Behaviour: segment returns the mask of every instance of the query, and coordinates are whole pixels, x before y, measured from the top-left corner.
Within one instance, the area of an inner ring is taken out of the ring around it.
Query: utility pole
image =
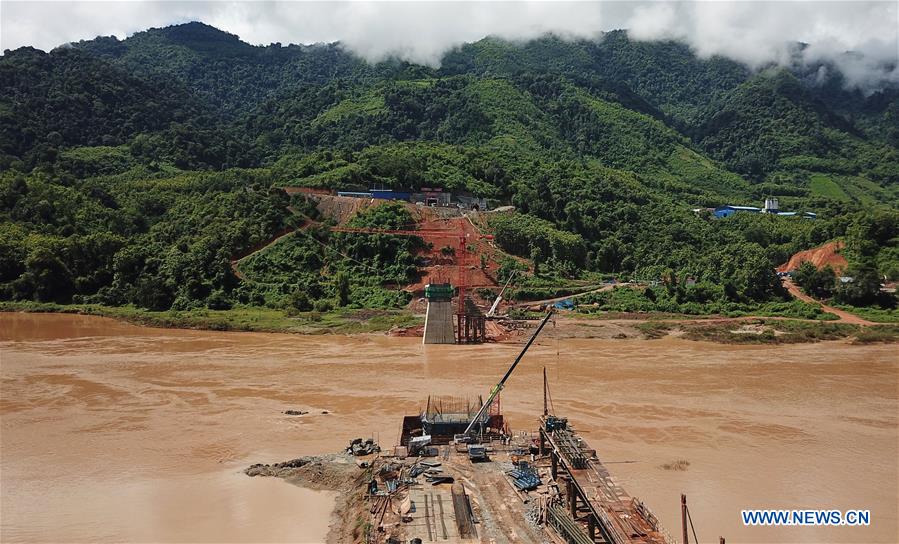
[[[547,380],[546,369],[544,365],[543,370],[543,415],[546,416],[548,415],[547,392]]]
[[[682,544],[689,544],[688,538],[687,519],[687,508],[686,495],[682,493],[681,498],[682,538]]]

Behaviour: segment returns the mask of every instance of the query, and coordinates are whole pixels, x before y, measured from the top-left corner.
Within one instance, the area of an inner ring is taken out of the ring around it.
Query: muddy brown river
[[[316,542],[324,539],[334,495],[295,487],[274,479],[250,479],[239,472],[247,465],[339,450],[354,436],[376,436],[387,446],[397,441],[402,414],[416,413],[429,395],[487,394],[520,348],[514,345],[422,346],[419,339],[204,332],[143,328],[89,316],[0,313],[0,539],[4,542]],[[679,495],[686,492],[699,541],[756,542],[899,542],[899,360],[895,345],[855,346],[839,343],[781,346],[727,346],[676,339],[644,340],[556,339],[550,326],[509,381],[502,397],[502,408],[514,429],[532,429],[542,408],[541,369],[546,365],[555,413],[566,417],[591,443],[622,485],[653,508],[672,534],[680,534]],[[870,509],[869,527],[743,527],[739,511],[750,508]],[[667,470],[661,466],[681,459],[690,462],[686,471]],[[282,414],[286,408],[311,412],[298,418]]]

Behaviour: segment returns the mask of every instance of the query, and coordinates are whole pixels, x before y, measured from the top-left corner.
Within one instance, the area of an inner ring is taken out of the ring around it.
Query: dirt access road
[[[793,297],[808,303],[815,304],[819,304],[825,312],[831,313],[839,317],[838,322],[860,325],[872,325],[876,324],[853,314],[834,308],[819,301],[803,293],[799,287],[789,279],[785,278],[782,282],[788,291]]]

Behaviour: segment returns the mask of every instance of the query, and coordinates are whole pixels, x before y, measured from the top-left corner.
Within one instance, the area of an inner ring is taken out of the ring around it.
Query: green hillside
[[[878,141],[867,140],[857,128],[813,97],[791,73],[780,70],[760,73],[742,84],[719,103],[714,105],[706,122],[694,132],[702,146],[736,172],[756,181],[775,180],[790,190],[806,187],[812,195],[869,203],[876,200],[895,201],[895,189],[899,180],[899,153],[896,148]],[[852,176],[861,182],[852,182]]]
[[[386,270],[378,277],[335,257],[332,250],[348,243],[322,234],[295,235],[243,263],[253,279],[241,279],[232,272],[231,260],[299,223],[308,204],[277,189],[285,185],[341,189],[444,187],[517,207],[509,222],[494,222],[511,253],[540,261],[544,283],[613,274],[653,281],[666,277],[690,278],[703,288],[676,295],[684,300],[750,304],[784,299],[772,269],[793,253],[853,231],[874,217],[893,217],[899,197],[899,150],[891,127],[896,118],[896,89],[865,95],[845,89],[836,76],[818,83],[804,67],[756,72],[725,58],[699,59],[683,44],[633,42],[620,30],[593,41],[567,41],[550,35],[524,44],[488,38],[448,51],[439,69],[392,60],[370,66],[336,44],[308,46],[254,46],[200,22],[141,32],[127,39],[99,38],[46,53],[27,48],[5,53],[0,64],[0,299],[129,304],[155,309],[264,305],[327,306],[335,300],[362,307],[400,306],[406,299],[388,293],[415,266],[409,249],[390,244],[351,248],[355,259]],[[779,196],[783,208],[818,212],[818,221],[757,215],[718,220],[692,210],[729,203],[759,205],[766,196]],[[899,269],[889,246],[886,251],[856,253],[858,262],[890,277]],[[324,275],[338,269],[349,278],[339,285]],[[878,232],[878,240],[896,246],[895,236]]]

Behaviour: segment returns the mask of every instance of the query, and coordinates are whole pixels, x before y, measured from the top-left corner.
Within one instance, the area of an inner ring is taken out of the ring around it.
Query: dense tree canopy
[[[510,253],[537,261],[539,273],[571,278],[590,273],[616,274],[651,281],[673,277],[670,304],[780,300],[785,296],[772,269],[795,252],[841,236],[860,282],[835,294],[853,302],[867,301],[871,282],[899,277],[896,206],[899,185],[898,90],[888,88],[867,96],[844,86],[837,70],[800,66],[757,73],[724,58],[702,59],[675,42],[631,42],[625,32],[613,32],[596,41],[566,41],[550,35],[521,45],[490,37],[452,50],[437,69],[392,60],[370,66],[336,45],[254,47],[204,24],[193,23],[141,32],[125,40],[99,38],[46,53],[28,48],[5,52],[0,63],[0,298],[66,302],[89,301],[155,308],[226,307],[235,303],[285,305],[301,310],[326,305],[395,306],[407,300],[389,287],[414,277],[416,240],[380,235],[357,237],[311,228],[286,238],[270,251],[243,260],[243,280],[231,261],[299,224],[311,208],[278,188],[296,186],[342,189],[441,187],[516,206],[518,213],[491,220],[499,244]],[[779,196],[783,208],[818,212],[817,221],[767,215],[742,215],[715,221],[702,208],[726,204],[757,204],[766,196]],[[409,220],[398,207],[387,207],[356,219],[359,225],[386,226]]]

